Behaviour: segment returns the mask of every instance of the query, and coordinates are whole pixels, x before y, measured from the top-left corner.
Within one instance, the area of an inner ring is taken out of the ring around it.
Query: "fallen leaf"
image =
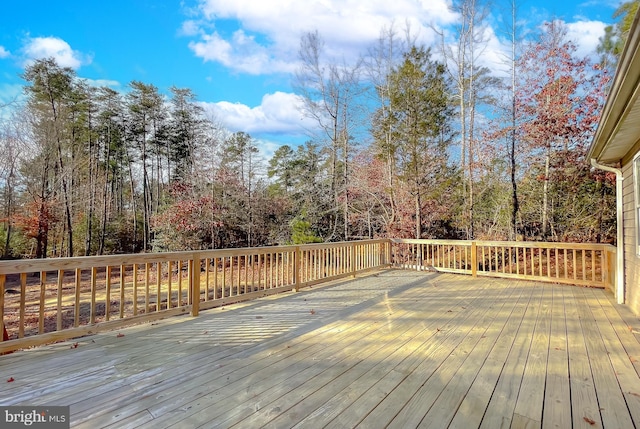
[[[72,349],[74,349],[78,347],[79,343],[75,343],[69,347]]]
[[[118,333],[117,336],[117,338],[120,338],[126,336],[124,334],[120,333]]]
[[[7,378],[7,382],[13,382],[16,380],[12,377],[11,376],[8,380]]]
[[[310,311],[310,315],[311,313],[312,315],[315,314],[315,310],[311,309]]]
[[[585,421],[591,425],[595,425],[596,423],[595,421],[587,417],[583,417],[584,421]]]

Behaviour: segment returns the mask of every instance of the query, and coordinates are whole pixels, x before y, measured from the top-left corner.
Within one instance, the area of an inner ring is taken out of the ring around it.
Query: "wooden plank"
[[[245,392],[248,385],[253,389],[264,386],[262,381],[258,387],[255,382],[261,378],[252,376],[261,368],[265,368],[262,375],[276,384],[283,381],[280,375],[274,375],[273,362],[280,362],[285,370],[294,363],[290,358],[291,353],[297,353],[314,345],[314,354],[327,353],[328,358],[337,353],[345,353],[344,346],[340,341],[341,335],[350,335],[345,341],[349,344],[362,340],[370,333],[385,327],[387,325],[371,323],[367,316],[373,317],[380,312],[376,310],[364,312],[363,317],[352,320],[353,329],[345,329],[344,324],[339,324],[341,330],[336,330],[337,326],[332,324],[297,338],[292,342],[290,337],[278,340],[280,351],[274,350],[273,344],[249,359],[239,359],[228,362],[212,359],[209,352],[203,357],[206,361],[204,365],[199,365],[195,362],[190,362],[186,367],[190,368],[187,373],[176,377],[157,387],[165,399],[161,401],[152,396],[147,396],[147,400],[139,400],[125,409],[116,407],[118,416],[126,416],[129,411],[135,411],[142,407],[148,407],[157,416],[165,415],[160,421],[155,421],[154,425],[180,421],[194,412],[213,405],[209,402],[199,399],[204,392],[221,389],[225,392],[224,398],[229,397],[234,408],[240,404],[236,401],[231,400],[231,395],[235,390],[232,386],[239,384],[238,392]],[[307,357],[302,364],[314,371],[322,371],[323,368],[316,365],[316,360]],[[323,332],[330,333],[332,339],[336,338],[336,343],[329,347],[327,342],[317,335]],[[224,362],[224,370],[211,371],[211,368],[216,368]],[[237,352],[246,357],[247,350]],[[219,411],[219,405],[215,405],[215,410]],[[352,356],[349,352],[344,357]]]
[[[62,313],[63,283],[63,279],[64,273],[61,269],[57,273],[57,299],[56,312],[57,316],[56,325],[56,330],[62,330]]]
[[[150,428],[174,427],[248,425],[319,427],[384,427],[396,416],[406,415],[389,426],[412,426],[451,422],[450,427],[537,427],[555,422],[558,415],[553,400],[558,388],[566,393],[562,360],[570,375],[571,427],[592,427],[584,416],[605,427],[632,427],[639,422],[632,415],[640,410],[635,398],[639,384],[634,357],[640,346],[632,331],[640,323],[632,316],[621,316],[604,291],[441,274],[390,271],[366,279],[337,283],[345,287],[317,288],[201,313],[200,319],[172,319],[128,328],[120,339],[114,332],[79,340],[77,349],[63,343],[1,357],[0,377],[16,377],[0,392],[0,404],[43,403],[72,406],[73,426],[88,428],[139,426]],[[519,386],[538,350],[530,346],[537,341],[545,318],[551,350],[545,350],[548,361],[544,402],[538,404],[541,419],[515,407],[527,395]],[[326,292],[327,303],[338,304],[339,311],[329,318],[313,299],[318,291]],[[540,309],[542,301],[551,304],[548,315]],[[361,255],[359,264],[368,265],[366,254]],[[356,296],[361,304],[352,305],[350,296]],[[567,350],[555,350],[564,340]],[[412,407],[416,413],[400,411]]]
[[[75,270],[75,289],[74,318],[74,327],[78,328],[80,319],[80,308],[81,286],[81,271],[79,268]]]
[[[517,330],[513,328],[519,324],[525,309],[523,303],[527,303],[529,296],[523,294],[525,289],[521,287],[513,287],[514,293],[510,296],[506,295],[500,300],[504,302],[503,308],[493,308],[496,313],[495,318],[483,333],[475,347],[466,356],[463,364],[446,385],[418,426],[422,428],[432,428],[451,427],[451,423],[455,416],[463,415],[469,419],[475,419],[477,427],[482,419],[486,405],[480,409],[460,408],[465,398],[481,392],[471,392],[471,388],[475,383],[483,369],[491,367],[493,374],[493,383],[495,383],[497,376],[512,342],[512,336]],[[499,362],[495,362],[488,357],[496,350],[500,350],[502,346],[502,350]],[[481,398],[488,402],[491,393],[495,384],[491,384],[489,393]],[[516,309],[520,303],[519,310]],[[512,331],[512,335],[507,332]],[[483,372],[483,377],[487,376]],[[468,425],[464,427],[472,427]]]
[[[552,295],[551,327],[548,352],[542,422],[542,428],[572,427],[572,413],[568,356],[567,329],[565,317],[565,305],[562,287],[552,286]]]
[[[46,284],[46,272],[40,272],[40,290],[38,312],[38,333],[40,334],[44,333],[45,304]]]
[[[461,342],[453,348],[444,348],[444,355],[442,359],[434,358],[429,359],[427,366],[416,370],[418,377],[413,377],[420,386],[413,396],[405,402],[390,422],[388,427],[397,428],[418,427],[422,421],[428,419],[425,414],[430,413],[446,386],[453,382],[453,388],[448,391],[446,402],[456,391],[458,386],[453,381],[455,376],[459,376],[464,373],[463,365],[472,363],[466,359],[472,354],[479,342],[487,337],[491,337],[494,333],[488,332],[491,326],[495,323],[497,317],[501,318],[504,314],[502,310],[508,298],[503,300],[488,299],[482,306],[477,306],[481,310],[478,318],[467,325],[468,327]],[[433,412],[441,416],[448,413],[440,407]],[[433,370],[424,370],[433,365],[434,359],[438,366]],[[410,382],[405,382],[399,389],[406,389]],[[512,289],[504,292],[510,295],[515,291]]]
[[[120,276],[119,289],[120,294],[119,311],[119,318],[122,319],[125,317],[125,286],[126,284],[125,279],[125,275],[126,267],[123,263],[120,267],[119,276]]]
[[[145,312],[147,315],[150,311],[150,276],[151,264],[147,262],[146,264],[145,262],[145,289]]]
[[[633,422],[630,416],[624,396],[620,390],[617,376],[610,360],[609,353],[599,332],[596,320],[592,312],[587,298],[585,294],[586,289],[574,288],[572,292],[577,303],[578,314],[581,326],[584,333],[585,342],[598,399],[600,413],[603,427],[616,428],[633,427]]]
[[[579,315],[571,289],[563,288],[566,301],[572,303],[565,306],[567,329],[567,348],[569,363],[570,384],[571,394],[572,420],[573,428],[582,428],[603,427],[591,368],[585,342],[585,335],[589,334],[582,331],[579,319]]]
[[[480,340],[482,329],[493,317],[490,311],[491,304],[495,303],[495,299],[491,298],[490,294],[484,293],[482,300],[475,302],[470,311],[466,308],[462,308],[464,316],[463,320],[454,320],[438,333],[439,341],[430,342],[429,346],[422,352],[423,358],[419,365],[411,370],[412,377],[407,377],[398,387],[393,389],[360,423],[363,427],[385,426],[393,421],[392,426],[399,427],[403,425],[411,425],[412,420],[421,420],[431,403],[431,390],[437,394],[441,388],[435,387],[439,385],[441,380],[451,379],[452,371],[460,367],[463,352]],[[345,421],[338,421],[334,427],[340,427]],[[461,307],[466,307],[466,303],[462,302]],[[490,283],[483,283],[486,287]],[[461,325],[466,328],[460,330]]]
[[[515,305],[505,328],[501,334],[461,403],[449,425],[449,429],[479,428],[497,384],[506,361],[513,347],[523,323],[535,289],[519,282],[511,287],[518,288],[523,288],[521,295]]]
[[[545,288],[541,303],[540,313],[537,318],[532,340],[531,348],[527,357],[523,376],[514,411],[514,413],[531,420],[540,425],[542,421],[542,409],[544,398],[544,393],[547,365],[547,359],[549,350],[550,330],[550,321],[552,302],[552,288]]]
[[[611,322],[602,306],[602,303],[609,304],[605,301],[601,302],[597,299],[598,291],[589,290],[585,290],[585,295],[587,298],[597,326],[605,346],[608,352],[609,359],[617,377],[617,381],[635,425],[640,425],[640,379],[628,354]]]
[[[6,287],[5,289],[6,281],[6,274],[0,274],[0,331],[3,335],[1,339],[0,338],[0,343],[4,342],[5,338],[4,333],[7,332],[4,322],[5,295]]]
[[[233,411],[211,419],[211,410],[207,410],[191,419],[181,420],[175,427],[188,427],[194,424],[204,423],[208,427],[228,427],[237,423],[245,427],[260,427],[267,423],[275,427],[289,427],[301,420],[297,415],[303,416],[317,409],[316,404],[322,404],[332,397],[335,391],[345,388],[361,378],[378,362],[394,350],[397,341],[408,340],[411,336],[407,331],[419,329],[415,324],[403,324],[391,333],[387,332],[388,342],[378,341],[369,338],[357,339],[357,331],[352,331],[355,335],[353,342],[341,342],[329,357],[329,362],[316,368],[317,375],[310,377],[310,375],[287,377],[288,371],[278,374],[278,378],[286,381],[254,398],[260,405],[256,407],[250,403],[248,407],[237,407],[237,400],[232,399]]]
[[[617,304],[612,293],[604,292],[593,292],[598,300],[618,337],[636,371],[640,374],[640,320],[631,310],[628,306]]]
[[[334,427],[353,427],[365,416],[361,411],[375,408],[390,392],[397,388],[406,379],[408,374],[415,374],[416,368],[425,360],[425,355],[437,349],[447,337],[439,334],[445,331],[452,334],[453,329],[446,329],[449,325],[464,324],[468,319],[460,315],[460,306],[454,301],[443,301],[442,303],[429,309],[429,317],[424,318],[430,324],[423,324],[422,334],[416,336],[408,342],[398,346],[388,355],[355,382],[350,384],[340,392],[336,393],[334,388],[330,399],[318,407],[316,411],[295,409],[289,411],[301,415],[308,414],[298,425],[312,427],[323,427],[328,423]],[[420,304],[423,300],[416,296],[416,316],[425,311]],[[485,298],[476,295],[473,299],[466,300],[469,307],[474,306],[477,301]]]
[[[512,420],[528,356],[530,352],[537,320],[542,308],[542,301],[544,294],[545,286],[532,284],[533,292],[515,339],[505,362],[481,423],[479,428],[488,429],[503,427],[510,427]]]

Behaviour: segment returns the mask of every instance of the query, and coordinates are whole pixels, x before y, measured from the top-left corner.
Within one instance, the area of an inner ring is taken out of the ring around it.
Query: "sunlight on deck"
[[[0,357],[0,376],[8,381],[0,393],[0,404],[71,405],[72,427],[88,428],[245,427],[372,427],[494,428],[499,427],[632,427],[640,425],[640,344],[636,338],[640,325],[627,308],[614,304],[610,293],[602,290],[504,279],[477,279],[461,275],[389,270],[374,275],[201,312],[198,318],[182,316]]]

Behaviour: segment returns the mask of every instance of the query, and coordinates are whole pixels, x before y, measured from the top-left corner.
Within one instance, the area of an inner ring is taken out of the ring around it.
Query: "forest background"
[[[459,0],[451,6],[460,18],[453,33],[433,28],[442,38],[431,46],[422,45],[407,25],[391,24],[380,29],[380,38],[354,62],[334,57],[324,48],[323,35],[312,29],[300,38],[297,69],[292,83],[301,101],[296,108],[314,125],[305,144],[280,146],[268,160],[260,155],[256,142],[247,131],[230,132],[204,109],[191,88],[170,87],[163,92],[152,83],[131,81],[125,91],[94,85],[49,57],[28,63],[23,72],[25,97],[0,105],[0,253],[3,258],[48,257],[234,247],[349,240],[378,237],[611,242],[615,240],[615,176],[592,168],[585,156],[594,133],[615,63],[639,2],[624,2],[616,12],[617,23],[608,28],[598,47],[599,61],[578,55],[576,45],[560,21],[543,22],[538,33],[520,38],[516,4],[502,19],[512,44],[500,71],[483,66],[489,5],[475,0]]]

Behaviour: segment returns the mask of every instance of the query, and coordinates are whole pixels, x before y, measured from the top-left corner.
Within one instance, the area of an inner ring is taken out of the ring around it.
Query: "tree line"
[[[26,102],[2,106],[0,137],[3,156],[0,162],[0,248],[3,258],[68,256],[155,251],[239,247],[386,237],[584,241],[612,242],[615,238],[615,177],[591,168],[585,156],[597,124],[613,63],[604,59],[614,57],[624,27],[610,27],[599,48],[604,60],[597,63],[577,56],[575,45],[560,22],[546,23],[535,41],[519,42],[515,4],[511,18],[511,52],[499,73],[483,64],[488,9],[476,0],[453,2],[461,18],[454,40],[442,38],[432,47],[423,46],[406,30],[402,36],[393,26],[382,29],[379,40],[355,62],[328,56],[319,32],[309,32],[300,39],[299,67],[293,82],[302,113],[318,123],[306,144],[280,146],[269,160],[261,159],[257,141],[245,132],[229,132],[203,111],[192,89],[171,87],[165,94],[152,84],[132,81],[125,92],[91,85],[50,58],[37,60],[24,69]]]

